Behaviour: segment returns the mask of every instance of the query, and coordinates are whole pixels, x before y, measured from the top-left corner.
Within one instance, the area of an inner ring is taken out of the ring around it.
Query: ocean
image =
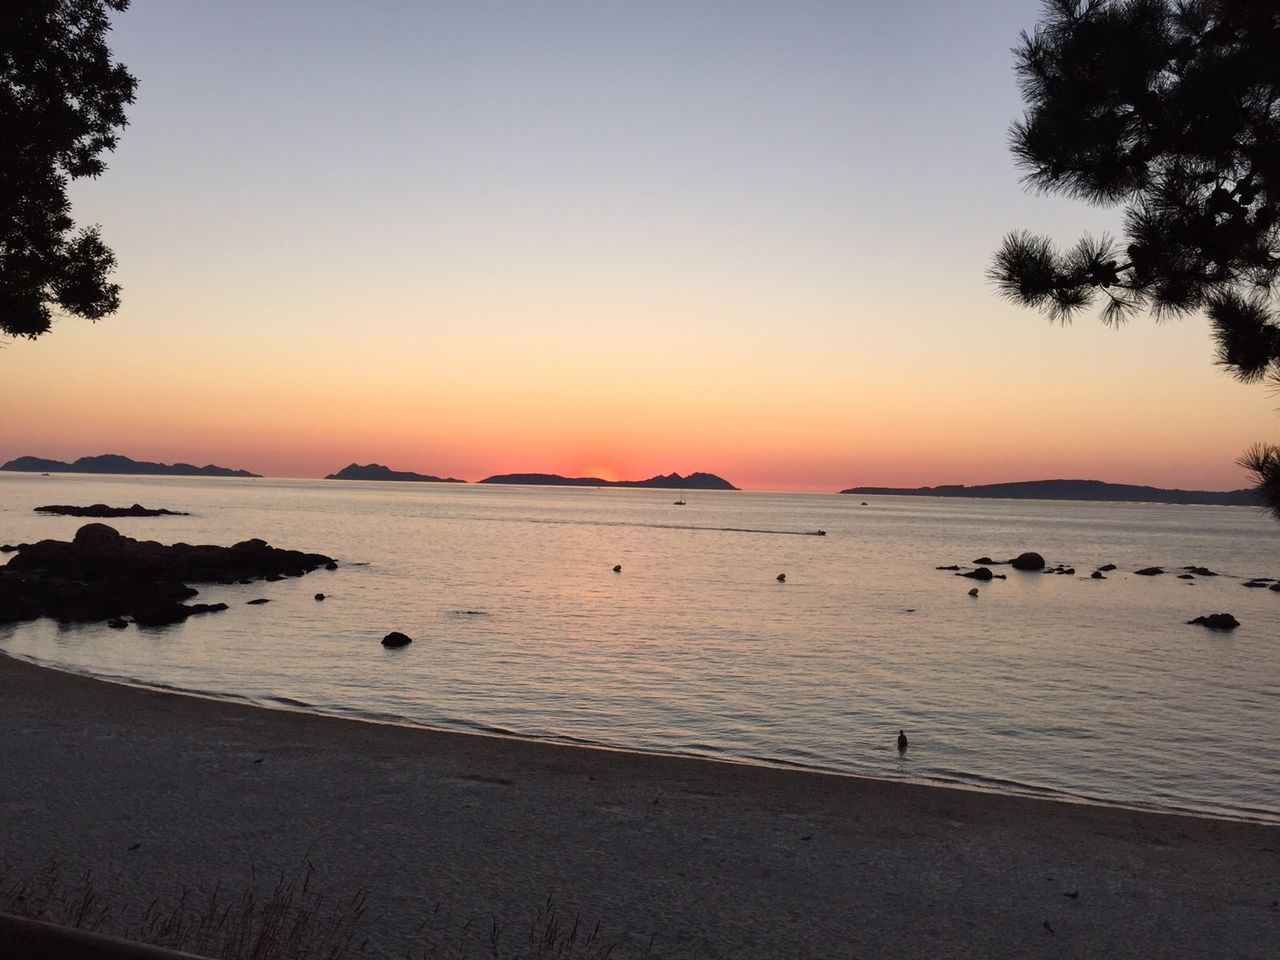
[[[274,583],[202,587],[198,601],[230,603],[230,610],[152,629],[33,622],[0,627],[0,651],[97,677],[285,708],[431,727],[1280,823],[1280,592],[1243,587],[1249,577],[1280,577],[1280,525],[1251,508],[741,492],[685,491],[686,506],[673,505],[677,491],[320,481],[0,474],[0,543],[69,538],[86,520],[34,514],[39,504],[140,504],[190,512],[192,516],[106,520],[131,538],[226,544],[249,538],[336,557],[340,568]],[[1026,551],[1075,568],[1076,575],[1031,574],[995,567],[1009,579],[978,583],[935,568]],[[1230,634],[1185,624],[1192,616],[1232,612],[1243,624]],[[415,639],[406,649],[388,651],[379,640],[394,629]],[[1180,581],[1177,567],[1207,566],[1223,575]],[[1119,565],[1102,581],[1088,575],[1106,562]],[[1133,574],[1154,564],[1171,572],[1154,578]],[[911,739],[905,755],[895,748],[899,728]]]

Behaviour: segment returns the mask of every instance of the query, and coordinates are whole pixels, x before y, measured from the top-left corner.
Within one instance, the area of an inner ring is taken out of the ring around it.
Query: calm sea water
[[[1172,809],[1280,822],[1280,592],[1242,587],[1242,577],[1280,577],[1280,527],[1257,511],[1238,508],[929,499],[790,494],[688,492],[681,508],[670,491],[0,474],[0,542],[70,537],[84,520],[38,516],[31,509],[45,503],[141,504],[190,511],[192,516],[110,521],[126,535],[147,539],[228,544],[249,537],[338,557],[341,569],[277,583],[203,588],[200,600],[228,602],[232,609],[172,627],[118,631],[44,621],[0,628],[0,650],[100,676],[319,711],[456,729]],[[1018,575],[978,586],[934,567],[1030,550],[1077,568],[1079,576]],[[1141,566],[1206,565],[1226,575],[1189,581],[1133,576]],[[1228,635],[1185,624],[1193,615],[1232,611],[1244,625]],[[393,628],[416,639],[409,648],[388,652],[378,641]],[[1089,570],[1111,561],[1121,568],[1101,582],[1088,579]],[[893,741],[905,727],[912,747],[900,758]]]

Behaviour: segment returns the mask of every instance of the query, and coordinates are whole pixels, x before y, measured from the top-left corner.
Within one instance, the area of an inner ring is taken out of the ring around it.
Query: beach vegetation
[[[1207,316],[1216,346],[1216,362],[1246,384],[1267,380],[1280,389],[1280,314],[1277,310],[1280,254],[1280,9],[1273,0],[1045,0],[1043,19],[1030,33],[1023,32],[1013,54],[1026,110],[1010,131],[1011,150],[1030,188],[1122,210],[1123,238],[1087,235],[1065,250],[1048,237],[1023,230],[1007,234],[988,271],[1001,294],[1060,323],[1096,307],[1104,323],[1116,325],[1144,312],[1159,320],[1196,315]],[[1272,513],[1280,520],[1280,447],[1261,443],[1240,458]]]
[[[110,13],[125,11],[130,0],[6,0],[0,7],[0,160],[0,334],[34,339],[49,331],[55,314],[98,320],[118,310],[121,288],[109,279],[117,262],[96,225],[76,229],[67,190],[71,180],[98,177],[106,168],[104,155],[116,148],[119,131],[127,124],[125,108],[134,101],[137,81],[121,63],[114,61],[105,39],[111,27]]]

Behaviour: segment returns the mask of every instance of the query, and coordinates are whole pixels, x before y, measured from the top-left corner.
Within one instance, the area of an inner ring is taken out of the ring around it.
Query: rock
[[[1040,554],[1033,552],[1025,552],[1009,561],[1010,565],[1015,569],[1023,571],[1037,571],[1045,568],[1045,560]]]
[[[324,565],[324,569],[329,571],[333,571],[338,569],[338,565],[335,561],[330,561]]]
[[[393,648],[400,648],[412,643],[412,639],[403,633],[393,631],[385,636],[381,642],[384,647]]]
[[[1102,580],[1107,579],[1101,571],[1095,571],[1091,574],[1091,578],[1097,580]]]
[[[1269,580],[1259,580],[1255,579],[1244,583],[1243,586],[1251,588],[1264,588],[1269,586]]]
[[[325,556],[272,548],[262,540],[244,542],[233,548],[211,545],[163,544],[124,537],[108,525],[93,523],[82,526],[71,542],[45,540],[24,547],[0,569],[0,624],[48,616],[63,622],[101,622],[133,616],[134,621],[145,626],[175,623],[193,614],[227,609],[221,604],[182,604],[199,592],[183,581],[206,583],[252,582],[283,570],[311,570],[331,559]]]
[[[985,567],[979,567],[972,571],[959,573],[956,575],[981,581],[991,581],[995,576],[991,570]]]
[[[272,602],[267,598],[258,598],[246,602],[247,605],[261,605],[266,604]]]
[[[977,597],[979,594],[979,588],[975,587],[968,590],[968,596],[973,597]]]
[[[781,573],[777,575],[776,580],[781,583],[786,581],[786,573]]]
[[[1155,576],[1164,574],[1163,568],[1152,566],[1135,571],[1135,575],[1148,576]]]
[[[977,566],[986,565],[994,565],[1000,562],[992,560],[990,557],[982,557],[972,561],[973,565]]]
[[[1269,589],[1274,592],[1280,592],[1280,582],[1276,582],[1271,585]]]
[[[1178,574],[1177,578],[1183,580],[1195,580],[1195,575],[1189,573]]]
[[[0,545],[0,553],[6,553],[17,552],[19,549],[19,547],[14,545],[9,544]]]
[[[1098,568],[1099,571],[1104,573],[1111,572],[1117,569],[1116,565],[1112,563],[1108,563],[1103,565]]]
[[[1208,577],[1218,576],[1218,574],[1208,568],[1195,566],[1188,566],[1181,568],[1184,570],[1197,576]]]
[[[957,571],[961,569],[958,565],[954,565],[940,566],[935,567],[936,570],[945,571]]]
[[[1191,624],[1202,625],[1211,629],[1226,630],[1234,629],[1241,625],[1233,615],[1226,613],[1217,613],[1198,617],[1186,623]]]
[[[621,564],[613,565],[612,571],[615,573],[619,573],[623,570]]]
[[[322,601],[326,599],[326,595],[323,593],[316,593],[313,598],[317,601]]]
[[[282,574],[270,574],[262,578],[269,582],[278,582],[287,578]]]
[[[125,629],[128,625],[128,621],[118,618],[114,618],[107,621],[107,627],[114,629]]]
[[[126,517],[185,516],[190,514],[164,509],[150,509],[136,503],[130,507],[125,508],[111,507],[100,503],[85,507],[69,505],[48,505],[35,508],[35,512],[66,516],[103,518]]]
[[[99,523],[92,523],[81,526],[73,538],[73,544],[84,551],[113,550],[120,548],[125,539],[118,531],[107,525]],[[49,543],[53,541],[42,541],[42,543]]]

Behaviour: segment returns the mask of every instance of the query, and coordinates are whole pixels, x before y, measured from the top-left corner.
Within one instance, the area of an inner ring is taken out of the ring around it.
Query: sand
[[[0,657],[0,876],[36,874],[53,858],[68,878],[91,869],[96,890],[121,911],[182,890],[233,889],[311,861],[314,886],[341,896],[363,887],[370,902],[368,957],[405,957],[421,921],[437,912],[428,930],[489,929],[495,919],[504,942],[524,940],[535,910],[553,895],[560,911],[600,925],[614,958],[653,957],[811,958],[1018,957],[1277,957],[1280,947],[1280,827],[1131,811],[917,785],[420,730],[252,707],[108,684]]]

